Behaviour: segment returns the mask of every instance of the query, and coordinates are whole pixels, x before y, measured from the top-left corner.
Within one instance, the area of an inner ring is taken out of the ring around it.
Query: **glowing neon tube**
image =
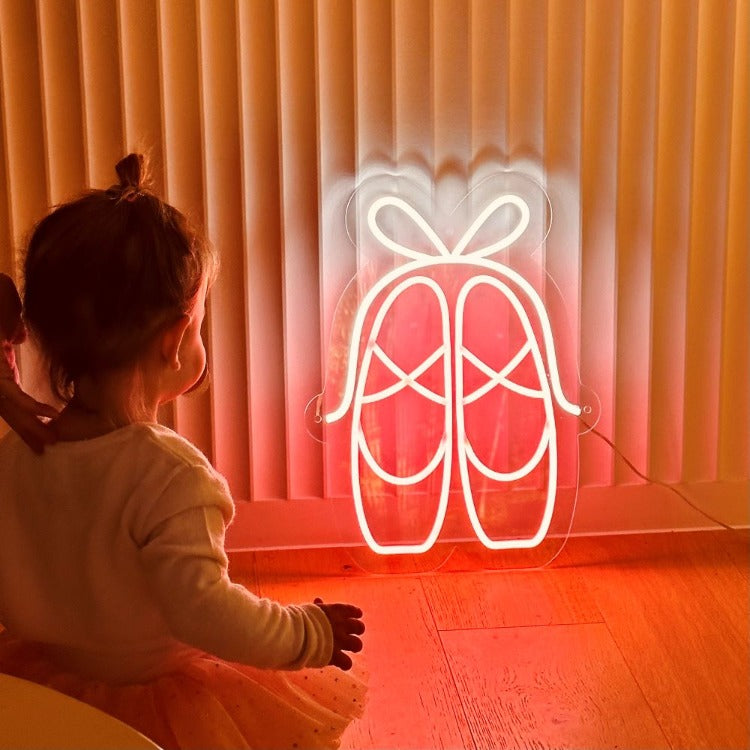
[[[529,224],[530,212],[527,203],[517,195],[503,194],[489,203],[450,251],[424,217],[402,198],[384,195],[373,202],[367,212],[367,224],[373,236],[386,248],[411,260],[383,276],[366,294],[357,311],[350,340],[343,394],[339,405],[323,417],[332,424],[353,408],[350,447],[351,477],[356,516],[365,541],[372,550],[381,554],[422,553],[434,546],[445,519],[451,475],[453,408],[456,416],[456,444],[463,495],[470,522],[479,540],[490,549],[530,548],[539,545],[546,535],[554,512],[557,478],[556,430],[552,397],[565,412],[579,416],[581,408],[567,399],[562,390],[550,322],[542,301],[532,285],[514,269],[486,257],[506,248],[522,236]],[[408,476],[395,476],[380,467],[369,449],[361,425],[362,405],[383,400],[409,386],[429,400],[444,407],[444,430],[437,450],[421,471]],[[466,438],[464,406],[476,401],[498,385],[543,403],[546,420],[538,443],[527,464],[512,472],[497,472],[483,464]],[[435,520],[426,538],[420,543],[383,545],[375,541],[365,515],[359,472],[359,457],[382,480],[398,486],[411,486],[428,478],[442,466],[441,490]],[[507,482],[523,478],[536,468],[546,454],[549,464],[546,499],[542,519],[536,532],[529,538],[492,540],[482,527],[473,498],[469,474],[469,464],[485,478]],[[409,373],[394,363],[376,342],[386,315],[400,295],[416,285],[431,290],[441,310],[441,346]],[[525,332],[527,341],[498,373],[463,346],[464,311],[468,294],[482,284],[495,289],[510,302]],[[455,349],[451,355],[450,317],[446,295],[436,282],[418,272],[449,264],[477,270],[475,275],[465,282],[457,297],[454,335]],[[410,248],[388,236],[378,223],[379,212],[388,207],[398,210],[418,227],[436,250],[437,255]],[[464,252],[478,231],[495,212],[504,206],[515,206],[519,215],[516,225],[505,237],[469,253]],[[375,393],[365,395],[364,388],[374,355],[398,378],[394,384]],[[541,386],[539,390],[514,383],[508,375],[530,354]],[[442,357],[445,395],[434,393],[416,380]],[[365,321],[377,297],[394,282],[398,282],[385,298],[375,316],[358,373],[357,363]],[[469,361],[489,378],[487,382],[468,395],[463,392],[463,360]],[[541,328],[542,342],[538,342],[527,311],[515,291],[498,277],[503,277],[517,286],[529,301]]]

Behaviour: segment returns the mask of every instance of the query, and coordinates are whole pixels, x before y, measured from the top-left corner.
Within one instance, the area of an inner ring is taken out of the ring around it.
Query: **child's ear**
[[[179,354],[181,343],[187,329],[190,323],[190,317],[186,314],[182,314],[179,318],[165,328],[161,336],[160,345],[160,353],[165,363],[173,370],[179,370],[181,366]]]

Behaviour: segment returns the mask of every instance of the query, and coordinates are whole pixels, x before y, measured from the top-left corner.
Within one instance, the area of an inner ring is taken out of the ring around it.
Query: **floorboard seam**
[[[639,691],[663,737],[668,746],[674,750],[681,750],[680,748],[676,748],[658,718],[650,701],[646,695],[628,660],[625,655],[605,618],[603,624],[622,659],[627,669]]]
[[[436,628],[439,633],[445,632],[474,631],[509,629],[554,627],[588,625],[598,625],[605,624],[604,621],[592,621],[586,620],[584,621],[561,622],[551,623],[529,623],[507,624],[487,625],[456,627],[448,627]]]
[[[440,635],[440,630],[437,625],[435,614],[427,592],[422,581],[418,579],[419,586],[422,590],[423,596],[427,606],[440,647],[445,665],[447,669],[457,697],[458,697],[465,726],[469,733],[473,746],[473,750],[478,750],[477,740],[468,718],[464,701],[449,660],[447,654],[443,640]]]

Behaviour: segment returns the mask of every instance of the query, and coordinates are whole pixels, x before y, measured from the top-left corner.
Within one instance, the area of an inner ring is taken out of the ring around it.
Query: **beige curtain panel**
[[[324,447],[307,435],[304,406],[323,386],[326,344],[336,300],[357,270],[357,256],[341,242],[343,228],[325,213],[333,197],[349,194],[372,165],[424,164],[437,178],[448,169],[474,175],[490,164],[521,169],[545,186],[554,209],[552,229],[543,249],[545,264],[568,304],[582,378],[601,398],[601,429],[639,468],[667,483],[724,482],[748,478],[748,267],[749,251],[748,1],[744,0],[57,0],[0,0],[0,270],[15,275],[25,234],[50,207],[87,187],[111,185],[115,161],[133,149],[150,154],[157,190],[202,226],[221,255],[222,272],[211,294],[208,327],[212,378],[209,393],[180,400],[163,418],[200,447],[227,477],[237,500],[299,500],[325,497],[331,480]],[[581,442],[580,485],[609,486],[641,482],[603,442],[589,437]],[[36,358],[27,350],[22,359],[24,383],[39,394],[43,381]]]

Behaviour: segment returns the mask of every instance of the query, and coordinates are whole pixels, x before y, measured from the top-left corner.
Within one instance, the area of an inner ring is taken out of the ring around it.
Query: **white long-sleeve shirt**
[[[92,676],[122,682],[147,679],[167,670],[192,647],[226,659],[260,667],[290,669],[328,664],[333,648],[331,626],[316,604],[286,605],[258,597],[229,580],[223,535],[235,509],[225,481],[198,450],[171,430],[158,425],[138,423],[90,440],[58,443],[36,456],[13,432],[0,440],[0,621],[16,638],[43,643],[62,664]]]

